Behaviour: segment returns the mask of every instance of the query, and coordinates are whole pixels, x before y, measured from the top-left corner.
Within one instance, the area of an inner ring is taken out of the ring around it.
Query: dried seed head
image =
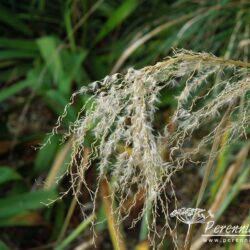
[[[168,230],[173,232],[169,224],[168,201],[174,192],[171,180],[173,173],[184,166],[186,161],[196,155],[213,140],[220,115],[229,103],[236,100],[231,116],[232,122],[225,129],[229,130],[236,138],[241,134],[245,134],[245,128],[249,125],[250,119],[249,109],[250,103],[249,93],[250,87],[249,64],[241,62],[223,59],[204,53],[197,53],[181,50],[172,57],[162,62],[137,70],[130,68],[125,75],[117,74],[105,77],[102,81],[95,82],[89,85],[89,89],[93,94],[79,113],[78,118],[68,131],[67,136],[72,138],[73,148],[69,167],[72,179],[72,191],[77,195],[77,185],[80,180],[86,187],[87,185],[84,174],[94,160],[98,161],[99,176],[96,191],[101,179],[113,180],[112,196],[119,200],[117,211],[119,213],[130,195],[143,191],[145,200],[143,208],[136,221],[140,219],[148,210],[152,210],[152,223],[148,223],[152,244],[159,231],[156,225],[159,208],[164,215],[165,223],[161,230],[161,240]],[[161,89],[181,85],[183,90],[177,98],[177,108],[170,123],[175,125],[175,130],[171,133],[165,128],[163,134],[154,131],[154,116],[159,98]],[[195,131],[207,123],[211,121],[211,129],[201,140],[197,146],[190,149],[185,146]],[[91,145],[92,152],[87,162],[82,158],[85,147],[83,143],[90,132],[95,138]],[[67,114],[67,108],[72,102],[65,109],[63,115],[59,117],[57,125],[52,133],[56,133],[61,121]],[[162,157],[162,150],[158,149],[166,148],[170,152],[167,162]],[[88,89],[84,87],[73,96],[86,93]],[[236,102],[240,97],[244,102]],[[122,220],[126,215],[118,217]],[[168,191],[167,185],[172,190]]]

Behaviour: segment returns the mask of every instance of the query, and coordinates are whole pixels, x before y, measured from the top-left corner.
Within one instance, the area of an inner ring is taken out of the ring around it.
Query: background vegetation
[[[126,71],[130,67],[139,68],[156,62],[169,55],[174,47],[210,52],[218,56],[246,61],[249,61],[250,7],[249,1],[217,0],[192,1],[132,0],[117,1],[57,0],[53,1],[39,0],[28,1],[2,0],[0,4],[0,21],[1,25],[0,50],[0,170],[0,249],[88,249],[93,249],[90,222],[94,215],[84,219],[71,194],[47,207],[43,204],[58,197],[61,192],[66,191],[70,181],[66,178],[54,181],[65,171],[71,150],[70,142],[60,144],[60,136],[53,137],[52,142],[41,150],[33,149],[46,140],[48,132],[52,130],[58,116],[63,110],[73,92],[88,83],[102,78],[111,73]],[[212,178],[206,191],[204,207],[216,206],[217,220],[231,221],[238,225],[249,221],[249,159],[248,146],[245,141],[240,141],[221,152],[215,164]],[[116,238],[115,219],[110,213],[111,203],[102,197],[110,192],[104,183],[98,201],[98,219],[105,221],[96,228],[96,244],[99,249],[122,249],[148,249],[147,231],[143,222],[132,230],[128,230],[129,223],[133,218],[133,214],[123,226],[124,235],[117,244]],[[176,176],[176,189],[182,205],[191,206],[202,179],[201,170],[189,168]],[[178,90],[162,94],[160,110],[157,114],[157,127],[161,128],[166,124],[176,105],[174,96]],[[76,117],[85,100],[83,96],[69,109],[69,113],[63,124],[62,133]],[[94,184],[96,173],[92,167],[87,174],[87,180],[90,186]],[[171,249],[171,241],[167,236],[162,249]],[[92,204],[88,196],[83,194],[82,199],[91,209]],[[237,243],[237,249],[244,249],[250,246]],[[139,213],[141,206],[139,201],[134,213]],[[221,143],[225,143],[229,136],[226,132]],[[224,245],[222,249],[230,249],[230,245]],[[202,250],[209,246],[199,246]]]

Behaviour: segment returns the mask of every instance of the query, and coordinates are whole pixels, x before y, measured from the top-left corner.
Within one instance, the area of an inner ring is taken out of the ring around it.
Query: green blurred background
[[[46,141],[47,135],[52,129],[59,114],[61,114],[72,93],[82,86],[116,72],[124,72],[130,67],[139,68],[161,60],[172,53],[172,48],[183,48],[195,51],[206,51],[222,57],[248,61],[249,57],[250,11],[250,1],[208,0],[187,1],[139,0],[105,0],[101,1],[79,0],[33,0],[28,1],[8,0],[1,0],[0,7],[0,162],[0,249],[93,249],[90,223],[91,215],[84,219],[71,194],[47,207],[43,204],[57,198],[69,185],[67,177],[55,183],[55,178],[59,177],[66,169],[70,153],[70,143],[60,144],[60,135],[53,137],[51,143],[39,151],[33,148]],[[124,225],[124,239],[122,249],[148,249],[146,238],[147,233],[143,223],[130,233]],[[96,243],[97,249],[117,249],[109,220],[97,226],[96,232],[97,236]],[[215,197],[223,175],[234,156],[222,151],[217,165],[218,169],[216,183],[209,186],[210,197]],[[162,94],[159,118],[166,123],[175,106],[174,91]],[[59,134],[63,133],[74,119],[87,98],[81,96],[70,108]],[[223,213],[239,193],[240,185],[247,181],[248,173],[244,172],[244,176],[236,175],[235,183],[241,180],[236,187],[232,184],[236,189],[234,196],[225,202]],[[106,206],[100,197],[97,208],[99,220],[105,220],[107,216]],[[88,183],[95,182],[95,169],[88,172]],[[82,198],[87,205],[86,213],[90,212],[92,204],[88,196]],[[168,239],[162,249],[170,249]],[[212,198],[207,200],[208,204],[213,202]],[[249,162],[244,158],[244,165]],[[239,249],[244,249],[240,244]]]

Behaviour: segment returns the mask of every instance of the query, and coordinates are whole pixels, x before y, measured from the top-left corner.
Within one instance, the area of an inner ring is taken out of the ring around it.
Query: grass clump
[[[183,50],[179,50],[171,57],[154,65],[137,70],[131,68],[124,74],[114,74],[106,77],[102,80],[92,83],[87,87],[83,87],[71,96],[71,102],[65,107],[65,111],[59,119],[52,133],[56,134],[63,119],[67,114],[67,109],[78,95],[84,95],[88,97],[88,101],[78,114],[78,118],[70,127],[68,133],[64,135],[64,140],[71,139],[73,150],[67,173],[71,175],[71,188],[77,199],[80,193],[79,182],[86,186],[95,204],[99,186],[103,178],[113,184],[112,198],[119,202],[116,211],[120,222],[126,218],[136,201],[132,202],[126,214],[120,215],[125,202],[143,190],[145,202],[142,210],[134,221],[133,226],[149,209],[152,213],[152,221],[148,223],[149,237],[153,245],[157,236],[162,240],[167,232],[173,232],[169,222],[169,202],[172,198],[176,202],[172,181],[174,173],[182,168],[188,163],[204,165],[209,157],[208,149],[218,135],[218,127],[225,111],[229,110],[228,118],[231,122],[219,130],[221,135],[227,130],[231,136],[228,142],[236,138],[247,135],[246,129],[250,121],[249,106],[250,79],[249,74],[250,64],[243,62],[220,58],[206,53],[196,53]],[[164,131],[156,131],[154,124],[155,115],[160,98],[160,94],[163,89],[179,87],[181,91],[177,97],[177,107],[169,124],[166,125]],[[84,175],[93,162],[98,166],[98,175],[95,190],[89,189]],[[82,156],[85,149],[84,143],[89,137],[93,137],[90,155],[87,162]],[[203,130],[203,134],[198,143],[191,143],[192,136],[209,123],[209,128]],[[164,216],[164,225],[161,229],[157,224],[158,215]],[[174,131],[169,131],[169,125],[174,126]],[[163,157],[164,151],[168,151],[168,157]],[[80,207],[85,206],[79,201]]]

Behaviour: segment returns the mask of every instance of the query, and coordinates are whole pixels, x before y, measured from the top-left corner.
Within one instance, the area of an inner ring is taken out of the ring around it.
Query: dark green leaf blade
[[[50,202],[50,200],[53,200],[57,198],[57,194],[55,190],[49,190],[47,191],[41,190],[33,192],[25,193],[10,197],[0,199],[0,218],[4,218],[10,216],[29,210],[35,209],[44,208],[46,204]]]
[[[13,169],[9,167],[5,166],[1,166],[0,169],[0,184],[1,184],[14,180],[18,180],[22,178],[20,174],[18,173]]]
[[[116,27],[126,19],[126,17],[130,15],[136,8],[138,4],[138,1],[134,0],[127,0],[115,11],[114,11],[102,28],[98,34],[96,40],[96,42],[100,41],[102,39],[107,35]]]

